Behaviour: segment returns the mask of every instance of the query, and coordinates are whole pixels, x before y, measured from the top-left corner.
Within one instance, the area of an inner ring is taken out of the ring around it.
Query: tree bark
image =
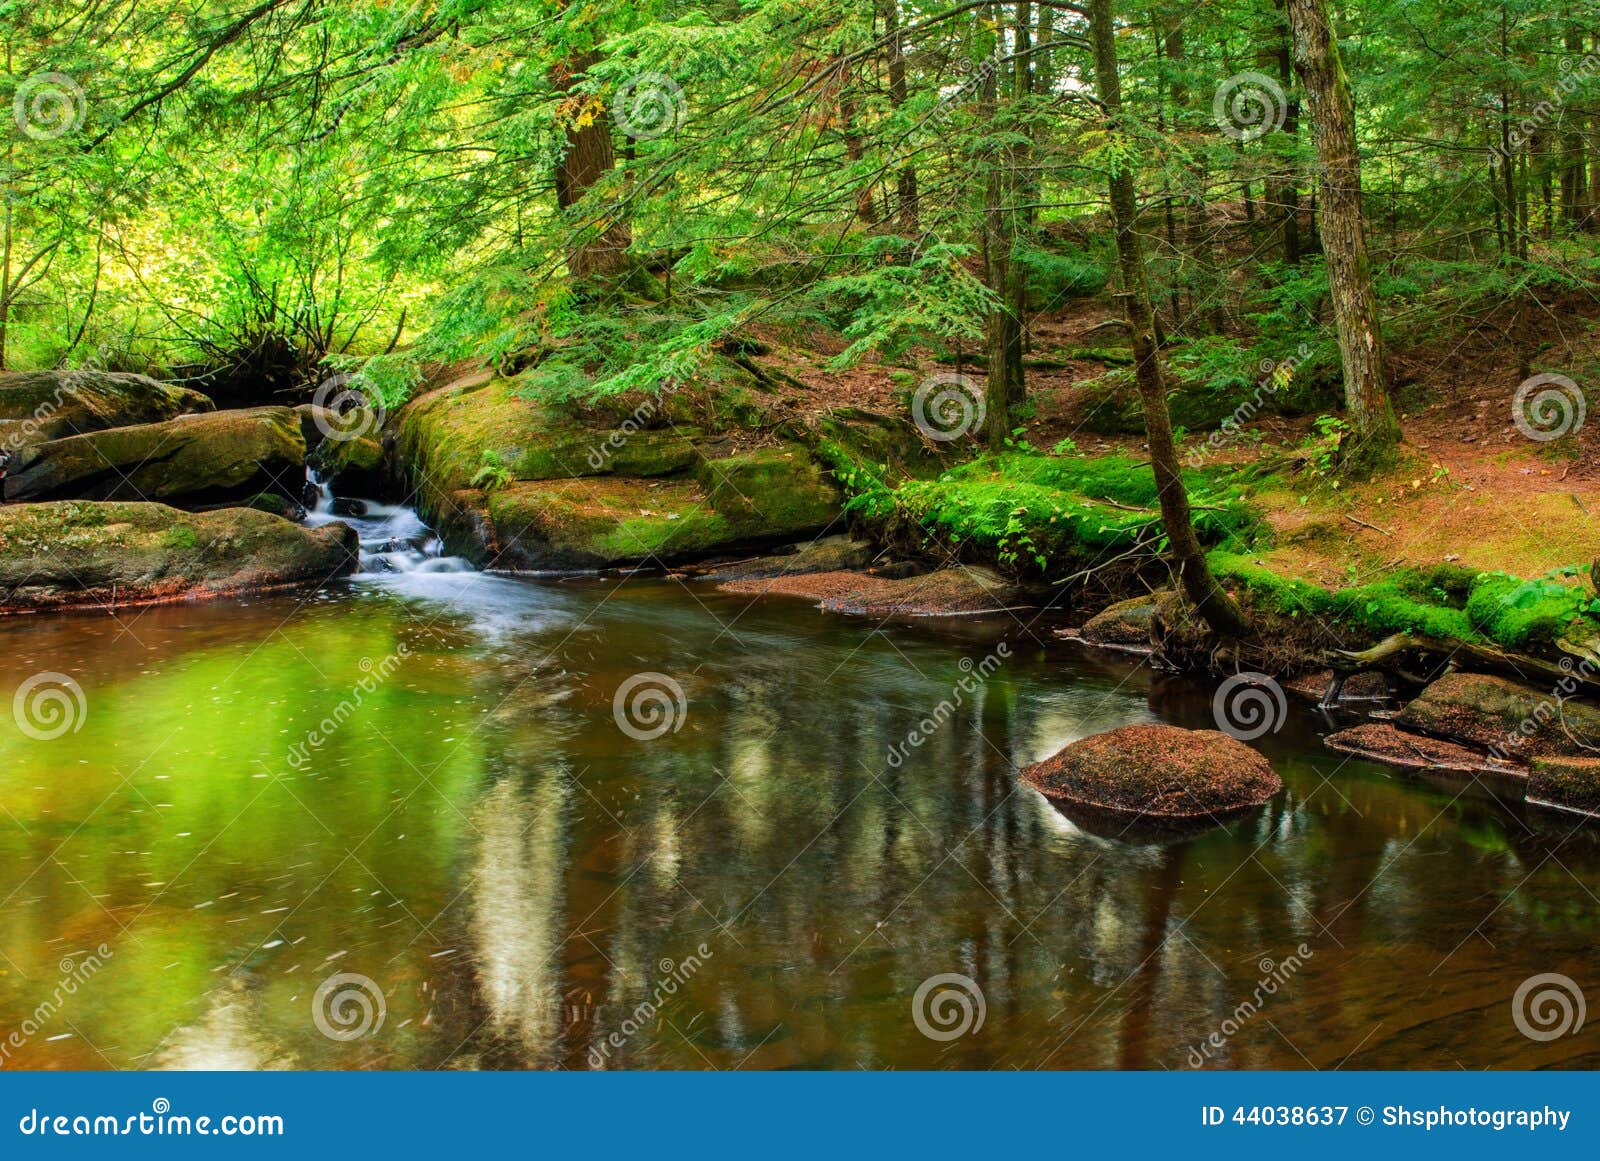
[[[1365,236],[1353,100],[1329,17],[1327,0],[1286,0],[1294,40],[1295,64],[1309,106],[1320,167],[1319,221],[1342,360],[1346,409],[1355,437],[1354,446],[1343,450],[1346,459],[1358,463],[1384,458],[1400,440],[1401,432],[1390,402],[1380,318],[1372,282]]]
[[[1170,553],[1183,591],[1210,628],[1219,635],[1247,638],[1251,630],[1241,610],[1212,575],[1196,533],[1173,438],[1164,376],[1159,361],[1152,309],[1137,226],[1137,199],[1132,170],[1125,165],[1111,172],[1108,180],[1114,230],[1149,452]],[[1096,88],[1110,135],[1123,134],[1120,80],[1118,72],[1112,0],[1091,0],[1090,13]]]
[[[609,112],[601,108],[583,125],[584,118],[574,117],[566,130],[567,147],[557,167],[555,182],[558,209],[569,212],[577,207],[588,191],[610,174],[616,163]],[[632,238],[630,225],[626,220],[609,222],[602,220],[596,228],[574,221],[575,234],[567,249],[569,275],[579,282],[606,281],[623,272]],[[589,52],[582,55],[569,65],[558,67],[552,81],[557,92],[572,92],[588,68],[599,59],[597,53]]]
[[[986,324],[987,377],[985,395],[985,437],[990,448],[999,450],[1010,435],[1013,367],[1020,373],[1020,328],[1012,307],[1012,240],[1007,218],[1008,183],[1013,179],[1008,167],[1009,151],[996,148],[986,162],[982,224],[982,245],[986,285],[995,297]],[[981,92],[981,107],[985,126],[992,131],[997,113],[998,87],[995,68],[985,70]]]
[[[1284,121],[1280,130],[1288,144],[1286,151],[1290,156],[1283,161],[1280,169],[1267,180],[1266,199],[1271,206],[1285,264],[1297,268],[1301,257],[1301,245],[1299,235],[1299,188],[1293,153],[1298,132],[1299,101],[1297,96],[1289,96],[1286,101]],[[1282,1],[1278,0],[1277,42],[1272,53],[1279,79],[1287,94],[1292,93],[1293,79],[1292,39]]]

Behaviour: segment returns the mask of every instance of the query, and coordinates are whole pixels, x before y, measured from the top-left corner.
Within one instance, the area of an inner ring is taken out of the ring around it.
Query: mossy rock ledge
[[[213,411],[213,402],[199,391],[167,384],[144,375],[86,370],[0,373],[0,447],[11,450],[39,442],[121,426],[161,422],[181,415]]]
[[[265,491],[297,500],[304,494],[306,452],[300,422],[294,411],[283,406],[182,416],[171,420],[70,436],[25,448],[9,466],[3,490],[7,503],[76,499],[102,501],[161,501],[189,508],[243,501]]]
[[[67,501],[0,507],[0,613],[83,606],[147,604],[322,582],[355,570],[360,555],[357,533],[341,522],[310,529],[269,513],[240,507],[194,514],[156,503],[87,502]]]
[[[484,567],[521,571],[579,571],[638,565],[660,566],[703,559],[726,552],[787,543],[822,532],[839,519],[843,499],[836,485],[803,444],[778,440],[756,448],[694,426],[629,424],[613,429],[586,427],[572,416],[526,395],[513,382],[480,372],[414,399],[401,413],[396,444],[400,471],[411,479],[422,515],[440,532],[449,550]]]
[[[1093,824],[1130,825],[1137,829],[1185,830],[1236,818],[1268,802],[1283,786],[1267,759],[1240,741],[1218,731],[1194,731],[1166,725],[1143,724],[1128,726],[1080,739],[1023,771],[1022,777],[1070,816]]]

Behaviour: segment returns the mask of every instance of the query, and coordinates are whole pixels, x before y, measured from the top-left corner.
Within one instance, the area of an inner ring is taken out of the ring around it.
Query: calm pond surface
[[[753,603],[668,580],[548,582],[459,572],[364,576],[317,594],[0,621],[10,697],[27,674],[70,675],[85,695],[76,730],[42,741],[0,721],[0,1031],[3,1068],[773,1068],[1594,1067],[1600,1064],[1600,1017],[1577,1034],[1541,1043],[1517,1030],[1512,995],[1530,975],[1562,972],[1600,998],[1600,843],[1594,830],[1324,752],[1320,716],[1296,706],[1285,729],[1260,741],[1288,786],[1258,817],[1179,843],[1124,842],[1082,832],[1016,779],[1018,768],[1085,734],[1140,720],[1210,726],[1208,692],[1025,637],[1014,623],[898,627],[824,615],[797,601]],[[643,696],[624,733],[612,709],[619,688],[641,671],[672,677],[685,708]],[[905,740],[1003,642],[1011,655],[918,746]],[[981,1027],[976,996],[923,982],[954,973],[981,993]]]

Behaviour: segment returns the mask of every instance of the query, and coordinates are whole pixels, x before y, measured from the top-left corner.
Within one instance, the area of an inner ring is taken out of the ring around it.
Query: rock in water
[[[298,500],[304,489],[306,453],[298,417],[290,408],[270,407],[180,417],[169,421],[74,435],[26,448],[10,463],[4,486],[6,502],[62,500],[159,501],[190,507],[242,501],[265,491]]]
[[[52,502],[22,506],[0,506],[0,613],[75,606],[149,603],[324,581],[355,569],[359,554],[358,534],[342,522],[309,529],[268,513],[238,508],[193,514],[155,503]]]
[[[1590,757],[1600,745],[1600,710],[1588,703],[1491,675],[1457,672],[1431,683],[1393,719],[1399,729],[1450,739],[1480,747],[1497,757],[1523,761],[1540,756]]]
[[[1167,600],[1170,594],[1156,593],[1115,603],[1086,622],[1081,631],[1082,639],[1091,644],[1112,648],[1149,653],[1152,649],[1152,628],[1161,604]]]
[[[1527,802],[1536,805],[1549,806],[1579,814],[1600,818],[1600,757],[1535,757],[1526,795]]]
[[[1015,606],[1019,598],[1015,587],[993,571],[973,566],[955,566],[909,577],[889,577],[856,571],[838,570],[803,573],[799,572],[749,579],[739,578],[719,583],[718,588],[727,593],[760,596],[790,596],[812,600],[825,610],[880,618],[995,615]]]
[[[213,401],[195,390],[166,384],[144,375],[84,370],[0,373],[0,450],[15,451],[31,444],[120,426],[161,422],[180,415],[213,411]]]
[[[1233,818],[1265,803],[1283,787],[1266,758],[1241,742],[1218,731],[1194,731],[1166,725],[1133,725],[1080,739],[1023,771],[1022,778],[1070,814],[1081,811],[1089,821],[1153,825],[1162,828],[1183,828]]]

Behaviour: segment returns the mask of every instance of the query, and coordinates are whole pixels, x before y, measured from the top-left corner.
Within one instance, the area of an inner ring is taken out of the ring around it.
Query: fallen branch
[[[1554,684],[1568,681],[1600,693],[1600,659],[1591,647],[1563,641],[1557,644],[1567,656],[1558,661],[1502,650],[1492,646],[1469,642],[1439,639],[1399,632],[1368,649],[1360,651],[1330,650],[1325,658],[1335,672],[1335,688],[1352,674],[1379,669],[1398,669],[1406,658],[1418,654],[1433,654],[1443,657],[1452,667],[1483,671],[1525,682],[1532,674],[1548,678]],[[1583,663],[1574,664],[1574,657]]]
[[[1388,537],[1392,538],[1393,532],[1382,528],[1356,517],[1352,515],[1346,514],[1344,518],[1358,525],[1378,532]]]

